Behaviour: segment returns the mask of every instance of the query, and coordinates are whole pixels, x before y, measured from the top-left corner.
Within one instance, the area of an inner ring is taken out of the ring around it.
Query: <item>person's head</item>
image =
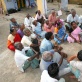
[[[57,23],[57,27],[58,29],[62,28],[62,23],[60,22]]]
[[[53,78],[57,77],[59,72],[59,68],[57,63],[54,63],[50,64],[48,68],[48,72],[49,76]]]
[[[70,23],[72,24],[71,25],[73,29],[77,28],[77,25],[75,21],[74,21]]]
[[[26,27],[23,31],[24,35],[28,36],[28,38],[31,34],[30,30],[27,28]]]
[[[55,16],[56,14],[54,10],[52,10],[52,15]]]
[[[37,26],[37,20],[34,20],[33,23],[33,25]]]
[[[52,32],[48,32],[45,34],[45,38],[48,40],[50,40],[54,39],[54,36]]]
[[[56,18],[56,21],[59,21],[60,19],[60,17],[58,15]]]
[[[37,12],[40,16],[41,12],[39,9]]]
[[[16,35],[17,32],[15,28],[11,28],[10,30],[10,34],[15,35]]]
[[[25,26],[22,22],[20,25],[20,29],[23,31],[25,28]]]
[[[48,26],[49,24],[49,20],[46,20],[45,22]]]
[[[43,60],[47,62],[51,61],[53,57],[52,53],[48,51],[44,51],[46,52],[43,52],[42,57]]]
[[[14,45],[15,49],[20,50],[20,51],[24,48],[21,42],[16,42]]]
[[[30,15],[28,14],[26,16],[29,20]]]
[[[77,55],[77,57],[81,62],[82,60],[82,50],[80,50]]]
[[[11,18],[10,21],[14,23],[16,22],[15,18]]]
[[[74,18],[76,14],[76,11],[73,9],[71,9],[71,13]]]

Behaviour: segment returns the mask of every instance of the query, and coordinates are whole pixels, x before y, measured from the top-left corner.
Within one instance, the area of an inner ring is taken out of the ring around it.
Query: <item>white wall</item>
[[[12,2],[7,2],[7,0],[4,0],[6,4],[7,10],[12,8],[15,9],[14,3],[13,0],[10,1]]]

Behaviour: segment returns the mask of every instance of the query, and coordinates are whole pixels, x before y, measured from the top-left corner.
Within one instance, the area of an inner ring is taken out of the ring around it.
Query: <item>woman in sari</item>
[[[57,33],[55,35],[54,40],[59,44],[62,42],[66,41],[68,36],[65,31],[65,29],[60,22],[57,24],[57,27],[54,27],[58,29]]]
[[[16,42],[20,42],[21,40],[21,38],[19,34],[18,35],[15,28],[11,28],[13,29],[10,29],[10,33],[8,37],[7,45],[8,49],[12,50],[10,51],[15,51],[14,43]]]
[[[68,38],[67,39],[69,43],[78,42],[76,43],[81,43],[82,41],[82,37],[80,35],[82,31],[80,27],[79,28],[74,20],[71,24],[72,28],[70,29]]]

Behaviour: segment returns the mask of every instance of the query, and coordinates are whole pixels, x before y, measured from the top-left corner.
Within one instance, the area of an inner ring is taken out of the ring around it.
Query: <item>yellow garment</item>
[[[57,35],[58,31],[58,28],[56,27],[55,26],[54,31]]]

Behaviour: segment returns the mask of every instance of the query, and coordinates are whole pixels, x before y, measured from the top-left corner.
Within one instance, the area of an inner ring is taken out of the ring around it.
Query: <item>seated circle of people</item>
[[[82,50],[78,51],[77,55],[74,55],[68,58],[68,54],[65,53],[61,50],[64,48],[63,45],[60,46],[59,44],[63,44],[63,43],[67,44],[67,41],[69,45],[69,43],[73,43],[75,42],[80,44],[82,41],[82,16],[79,17],[76,12],[75,9],[71,9],[71,13],[67,16],[67,21],[65,22],[62,18],[61,20],[61,16],[57,16],[56,11],[52,10],[48,17],[48,19],[42,14],[40,10],[38,10],[35,17],[30,16],[30,14],[27,14],[24,20],[24,23],[18,24],[15,18],[11,18],[10,21],[10,33],[8,37],[7,44],[7,48],[10,50],[15,52],[14,58],[17,66],[21,72],[25,72],[25,71],[30,65],[33,69],[38,68],[40,68],[42,75],[41,73],[41,78],[40,82],[65,82],[65,79],[63,78],[59,78],[66,74],[70,72],[74,74],[74,76],[71,76],[77,78],[80,82],[82,81],[81,76],[82,78],[82,73],[81,75],[82,69],[81,70],[82,64]],[[73,60],[77,58],[79,60]],[[39,60],[40,59],[42,60]]]

